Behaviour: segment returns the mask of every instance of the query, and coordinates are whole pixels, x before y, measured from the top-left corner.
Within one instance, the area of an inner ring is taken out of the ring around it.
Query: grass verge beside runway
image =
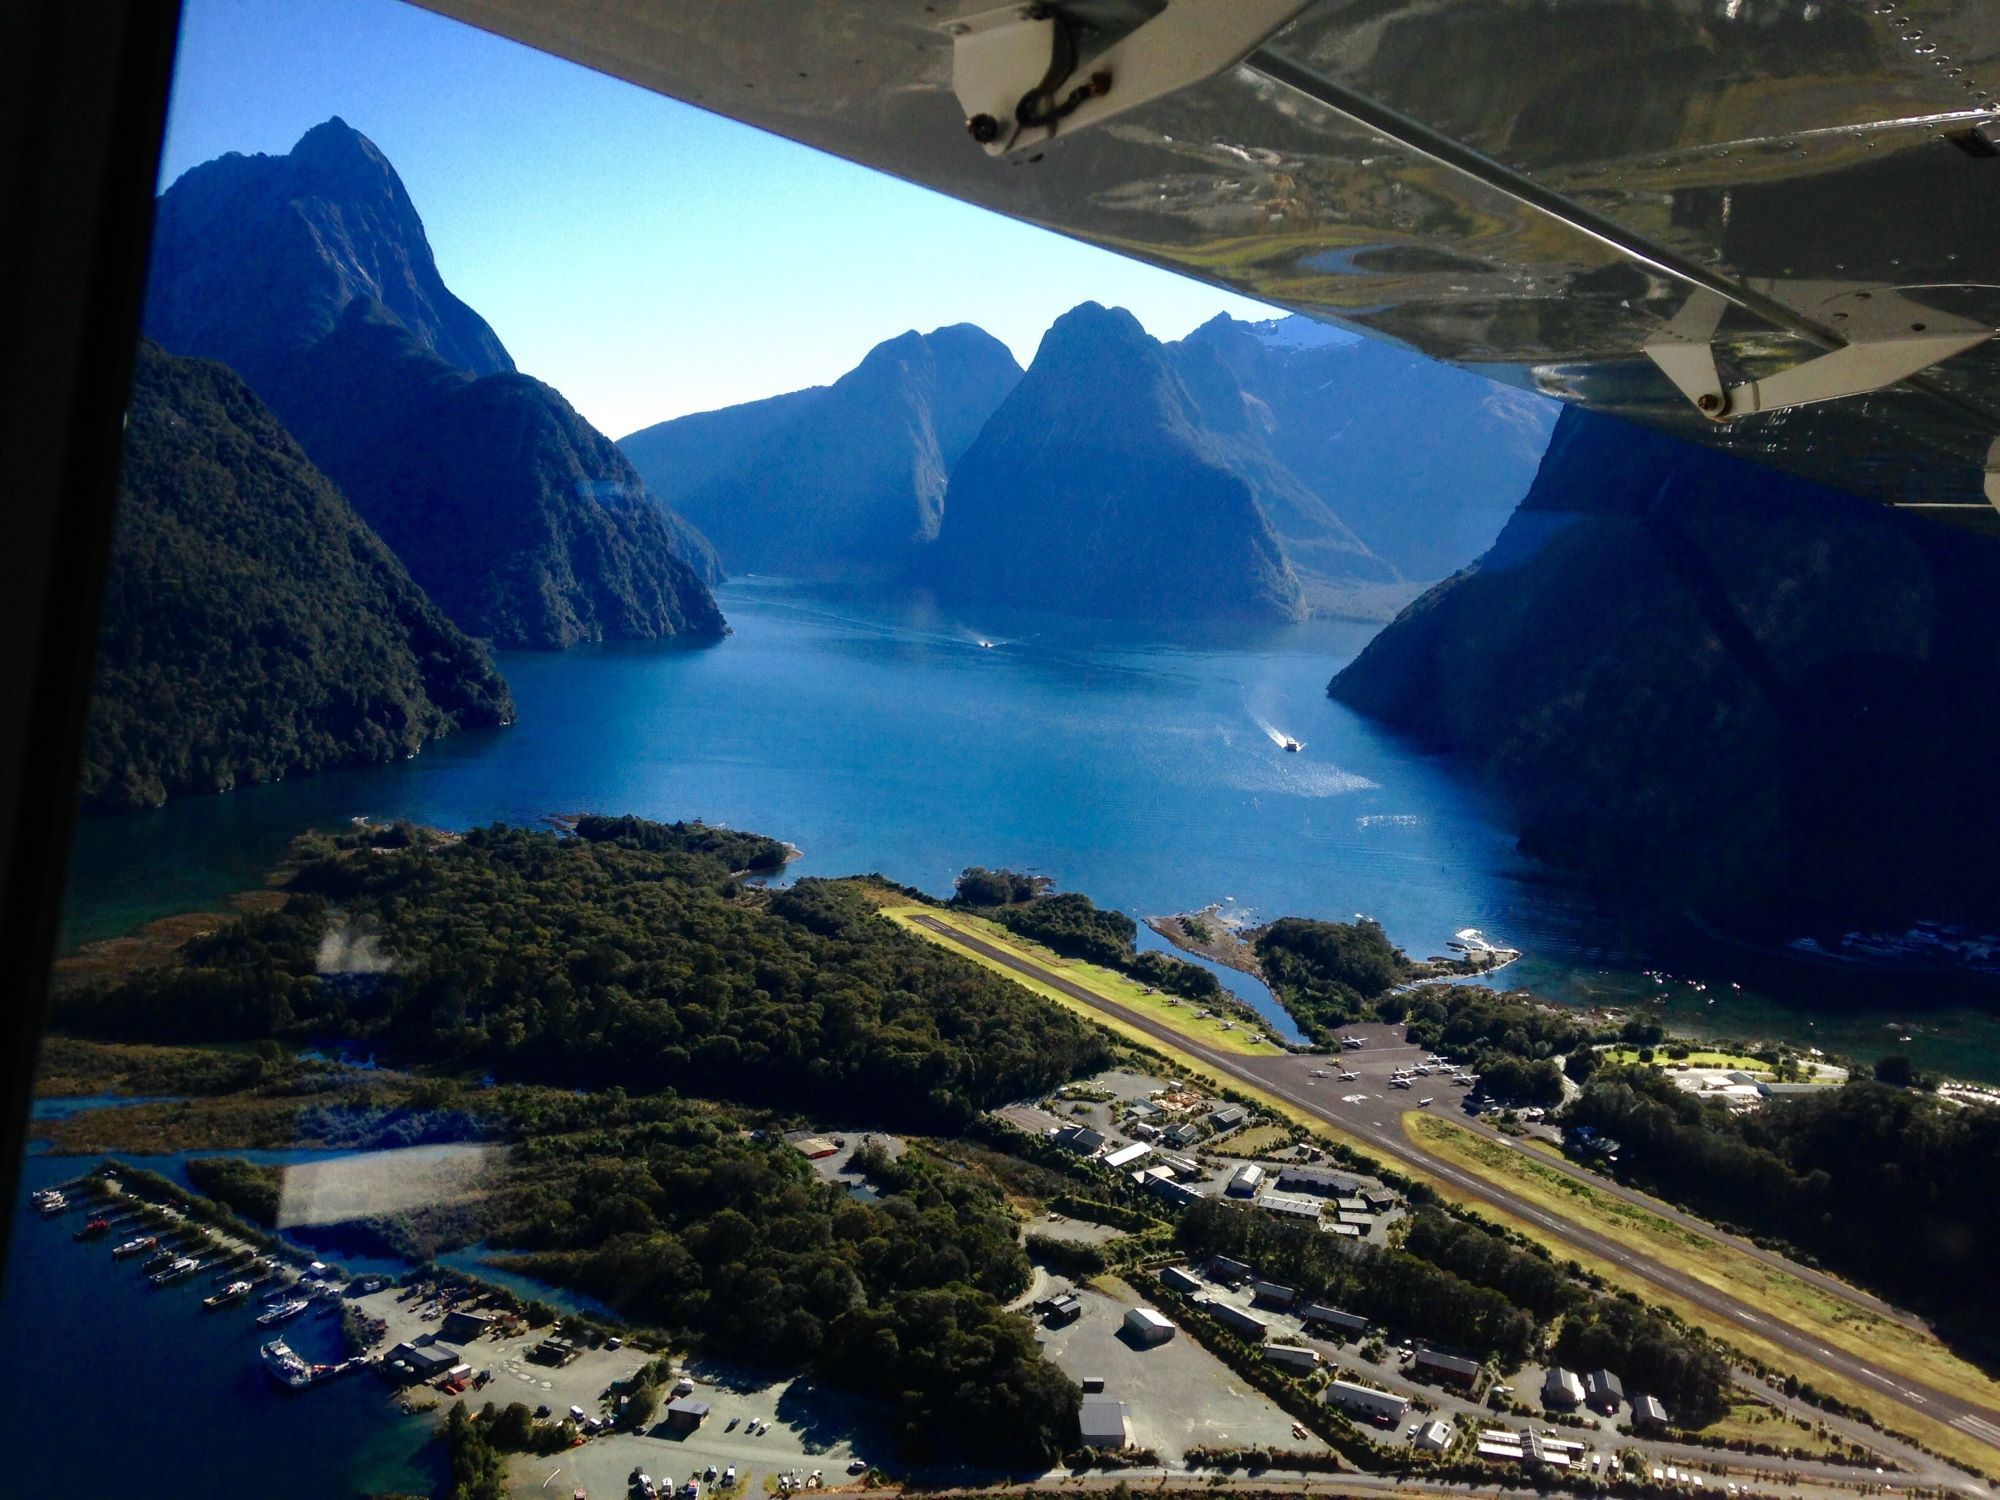
[[[1638,1256],[1714,1287],[1747,1308],[1771,1308],[1771,1319],[1894,1370],[1884,1351],[1926,1354],[1911,1379],[1984,1394],[1991,1382],[1926,1335],[1880,1317],[1681,1226],[1427,1113],[1402,1116],[1411,1156],[1392,1150],[1385,1160],[1400,1172],[1428,1183],[1446,1198],[1465,1202],[1464,1192],[1436,1174],[1450,1169],[1484,1179],[1529,1210],[1629,1244]],[[1628,1268],[1597,1257],[1551,1229],[1483,1199],[1474,1199],[1473,1211],[1524,1233],[1560,1256],[1716,1335],[1775,1370],[1797,1372],[1835,1400],[1889,1417],[1888,1429],[1983,1474],[1993,1473],[1994,1447],[1924,1411],[1892,1390],[1864,1383],[1770,1341],[1733,1317],[1719,1316]],[[918,915],[1061,975],[1062,982],[1128,1006],[1130,1002],[1078,977],[1071,961],[1051,961],[1035,946],[962,914],[883,901],[885,914],[920,935],[996,971],[1217,1086],[1226,1087],[1375,1163],[1385,1162],[1382,1149],[1249,1079],[1218,1075],[1219,1064],[1192,1055],[1107,1009],[1100,1009],[912,921]],[[1746,1272],[1747,1285],[1718,1278],[1702,1255],[1721,1255],[1729,1269]],[[1215,1053],[1223,1050],[1206,1036],[1197,1043]],[[1798,1298],[1799,1311],[1780,1292]]]
[[[1211,1049],[1247,1056],[1279,1056],[1285,1051],[1260,1032],[1249,1033],[1242,1022],[1218,1015],[1197,1021],[1199,1006],[1191,1002],[1175,1003],[1164,993],[1147,993],[1144,985],[1111,969],[1060,955],[989,920],[953,910],[912,904],[882,906],[882,915],[934,942],[937,938],[910,919],[921,916],[1016,954],[1114,1003],[1141,1014]],[[1144,1045],[1158,1046],[1156,1039],[1135,1028],[1127,1032],[1112,1018],[978,953],[954,946],[954,951],[1017,982]]]
[[[1616,1239],[1645,1257],[1695,1278],[1777,1322],[1925,1384],[1991,1399],[2000,1395],[2000,1386],[1926,1332],[1908,1327],[1742,1254],[1726,1244],[1594,1188],[1591,1184],[1436,1116],[1406,1114],[1404,1128],[1420,1149],[1490,1182],[1560,1218]],[[1615,1284],[1628,1286],[1781,1370],[1799,1369],[1798,1356],[1757,1338],[1753,1331],[1733,1322],[1718,1323],[1712,1315],[1650,1283],[1640,1283],[1619,1268],[1599,1262],[1533,1224],[1507,1216],[1514,1225],[1564,1258],[1574,1258]],[[1988,1471],[1994,1463],[1993,1448],[1926,1416],[1892,1394],[1816,1366],[1801,1372],[1823,1390],[1864,1409],[1878,1409],[1887,1401],[1899,1409],[1895,1425],[1934,1449]]]

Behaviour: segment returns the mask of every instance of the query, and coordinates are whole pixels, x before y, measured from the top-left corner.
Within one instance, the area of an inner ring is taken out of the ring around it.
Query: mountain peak
[[[291,363],[335,330],[350,301],[364,297],[380,303],[422,344],[448,363],[476,375],[511,372],[514,363],[490,326],[448,290],[438,271],[421,219],[388,158],[365,136],[336,115],[307,131],[285,156],[233,156],[190,169],[159,198],[146,308],[146,332],[171,351],[220,359],[262,390],[281,384]]]
[[[1058,316],[1043,338],[1037,361],[1050,352],[1062,353],[1076,348],[1157,345],[1134,314],[1121,307],[1106,307],[1094,301],[1085,301]]]
[[[358,186],[387,182],[399,193],[403,187],[387,158],[373,142],[336,115],[306,131],[294,145],[287,159],[297,166],[322,177],[347,180]]]
[[[956,324],[923,334],[910,330],[883,341],[833,384],[666,422],[627,436],[622,445],[656,494],[692,519],[712,538],[732,567],[800,576],[895,576],[905,570],[912,552],[938,534],[947,474],[1022,374],[1007,346],[972,324]]]

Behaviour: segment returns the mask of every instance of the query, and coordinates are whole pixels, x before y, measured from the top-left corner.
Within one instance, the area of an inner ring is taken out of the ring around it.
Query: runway
[[[933,934],[1117,1018],[1219,1073],[1281,1098],[1365,1144],[1385,1159],[1449,1184],[1463,1198],[1495,1208],[1702,1309],[1720,1321],[1796,1355],[1804,1364],[1836,1372],[1881,1392],[1886,1399],[1954,1428],[2000,1451],[2000,1406],[1985,1405],[1892,1372],[1767,1316],[1698,1279],[1639,1252],[1620,1241],[1558,1217],[1526,1199],[1426,1152],[1403,1132],[1401,1119],[1423,1091],[1411,1090],[1407,1101],[1390,1099],[1358,1084],[1312,1079],[1314,1069],[1354,1068],[1360,1054],[1250,1057],[1215,1050],[1134,1009],[1122,1005],[1010,949],[972,936],[934,918],[917,915],[909,919]],[[1759,1249],[1756,1256],[1807,1282],[1830,1289],[1865,1308],[1913,1324],[1915,1320],[1826,1276]],[[1738,1247],[1755,1250],[1688,1215],[1664,1214]],[[1593,1185],[1661,1213],[1661,1205],[1590,1176]],[[1383,1062],[1398,1061],[1387,1047],[1368,1050],[1370,1072]],[[1434,1095],[1458,1096],[1440,1081]],[[1399,1035],[1389,1028],[1350,1028]]]

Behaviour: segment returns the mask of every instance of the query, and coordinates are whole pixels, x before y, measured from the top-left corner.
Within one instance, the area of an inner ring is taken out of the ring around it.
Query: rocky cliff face
[[[855,369],[830,386],[659,424],[620,441],[653,491],[707,534],[731,567],[800,577],[849,579],[900,576],[938,533],[949,473],[1021,374],[1006,346],[977,328],[959,324],[924,335],[910,332],[875,347]]]
[[[333,331],[343,311],[356,297],[379,303],[444,363],[476,375],[512,372],[516,366],[497,336],[481,317],[447,289],[437,267],[421,220],[394,168],[374,144],[336,117],[308,131],[285,157],[227,155],[189,170],[170,187],[158,204],[147,298],[147,332],[169,349],[222,361],[258,387]]]
[[[725,628],[705,581],[718,575],[713,551],[696,530],[658,504],[626,460],[551,388],[519,374],[491,328],[444,287],[415,207],[390,164],[373,144],[337,119],[313,128],[286,157],[225,157],[184,174],[161,198],[146,317],[148,331],[170,350],[223,360],[246,378],[462,628],[507,646],[562,647],[586,640],[718,635]]]
[[[299,411],[301,440],[436,601],[467,629],[504,645],[560,648],[595,640],[715,636],[725,628],[714,598],[679,553],[671,514],[658,505],[616,445],[585,422],[553,388],[520,373],[474,378],[443,363],[379,305],[356,301],[298,370],[297,386],[281,385],[280,409]]]
[[[1322,326],[1297,317],[1259,326],[1219,316],[1182,341],[1183,365],[1199,354],[1224,367],[1263,446],[1359,542],[1409,580],[1435,580],[1465,565],[1490,546],[1532,481],[1556,418],[1555,403],[1388,345],[1362,338],[1311,339]],[[1320,549],[1315,521],[1273,514],[1273,520],[1297,567],[1311,572]]]
[[[509,691],[481,650],[452,625],[240,379],[218,364],[173,357],[149,343],[140,348],[128,418],[117,527],[109,561],[81,795],[90,810],[118,810],[337,766],[399,759],[452,728],[503,723],[513,716]]]
[[[952,473],[939,538],[921,560],[922,575],[946,598],[979,605],[1006,604],[1101,616],[1301,618],[1304,593],[1264,507],[1312,502],[1254,450],[1206,428],[1202,397],[1183,380],[1165,346],[1150,338],[1129,313],[1086,303],[1056,320],[1029,370],[987,423]],[[1391,571],[1356,546],[1356,562],[1386,577]]]
[[[1565,410],[1529,497],[1488,554],[1417,601],[1330,684],[1332,696],[1455,754],[1489,775],[1514,806],[1526,848],[1648,902],[1661,912],[1840,925],[1892,923],[1920,916],[2000,921],[2000,881],[1991,858],[2000,812],[1986,769],[1989,722],[2000,686],[2000,642],[1991,629],[1991,601],[2000,589],[2000,546],[1602,416]]]

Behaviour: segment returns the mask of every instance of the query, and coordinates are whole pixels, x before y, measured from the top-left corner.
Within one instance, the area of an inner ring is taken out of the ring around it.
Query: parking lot
[[[1106,1394],[1128,1403],[1128,1433],[1134,1445],[1156,1449],[1164,1463],[1174,1464],[1189,1447],[1258,1445],[1292,1449],[1324,1448],[1317,1438],[1294,1436],[1292,1419],[1182,1331],[1164,1343],[1143,1348],[1121,1337],[1122,1318],[1131,1307],[1150,1306],[1166,1311],[1119,1282],[1116,1297],[1084,1286],[1078,1289],[1084,1311],[1074,1323],[1041,1332],[1047,1354],[1073,1380],[1102,1377]]]
[[[762,1497],[771,1487],[765,1481],[778,1473],[822,1474],[826,1488],[851,1484],[847,1466],[860,1455],[893,1453],[895,1441],[879,1410],[846,1394],[821,1387],[804,1377],[768,1381],[697,1361],[690,1371],[696,1383],[692,1398],[710,1405],[711,1413],[698,1429],[686,1434],[669,1434],[663,1420],[645,1433],[604,1436],[551,1458],[517,1457],[508,1471],[514,1494],[567,1495],[580,1486],[593,1497],[626,1495],[632,1470],[636,1467],[656,1479],[683,1481],[713,1464],[719,1474],[733,1465],[737,1472],[736,1495]],[[703,1496],[729,1493],[704,1483]],[[753,1433],[752,1420],[769,1426]]]

